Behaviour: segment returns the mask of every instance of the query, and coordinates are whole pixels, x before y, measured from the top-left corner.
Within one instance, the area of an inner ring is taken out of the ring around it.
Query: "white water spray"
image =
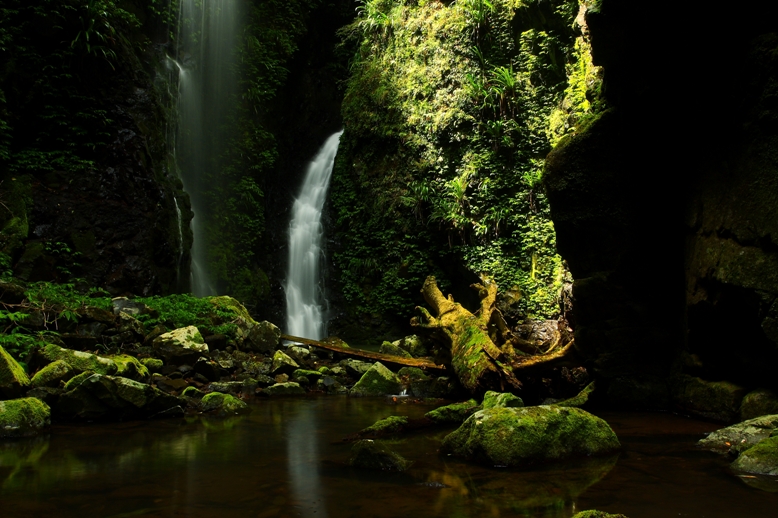
[[[288,274],[285,287],[287,307],[287,334],[312,339],[320,339],[324,337],[325,329],[323,318],[324,299],[320,276],[320,266],[323,260],[321,244],[322,236],[321,214],[329,184],[339,141],[342,131],[329,137],[316,156],[309,164],[300,194],[294,203],[290,228]]]

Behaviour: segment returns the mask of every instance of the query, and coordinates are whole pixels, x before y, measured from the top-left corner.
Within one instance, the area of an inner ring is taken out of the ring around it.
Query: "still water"
[[[391,414],[419,417],[431,407],[413,404],[395,404],[383,399],[353,399],[345,397],[314,398],[255,401],[250,415],[223,420],[204,419],[56,426],[48,437],[0,443],[0,507],[3,517],[32,516],[73,517],[303,517],[307,518],[368,517],[568,517],[580,510],[593,508],[623,513],[631,518],[682,517],[778,517],[778,493],[753,488],[728,472],[726,458],[695,449],[695,441],[718,426],[666,414],[611,413],[601,414],[613,427],[625,447],[621,455],[523,471],[477,467],[436,454],[444,430],[390,441],[391,447],[415,463],[405,474],[360,471],[347,466],[350,445],[339,442],[343,437]],[[778,485],[771,479],[747,479],[750,483],[778,491]]]

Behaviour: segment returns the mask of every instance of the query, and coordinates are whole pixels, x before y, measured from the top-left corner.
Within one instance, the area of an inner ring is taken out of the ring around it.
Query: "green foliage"
[[[190,326],[197,326],[205,334],[213,334],[217,333],[228,334],[234,333],[236,325],[232,323],[236,316],[234,312],[228,308],[212,304],[209,298],[198,298],[188,294],[178,294],[165,296],[155,296],[136,299],[157,311],[156,317],[149,314],[139,315],[138,318],[148,330],[159,323],[170,329],[180,328]]]
[[[578,91],[576,69],[588,54],[574,25],[579,2],[563,0],[539,3],[520,0],[459,0],[452,3],[366,0],[355,22],[340,32],[346,40],[358,43],[343,107],[345,127],[334,174],[332,196],[343,246],[335,257],[346,297],[359,312],[407,317],[419,301],[418,291],[426,275],[434,274],[446,284],[458,276],[456,265],[493,276],[502,290],[522,293],[517,308],[526,317],[551,318],[557,314],[564,272],[542,185],[543,158],[551,150],[550,127],[553,114],[569,91]]]

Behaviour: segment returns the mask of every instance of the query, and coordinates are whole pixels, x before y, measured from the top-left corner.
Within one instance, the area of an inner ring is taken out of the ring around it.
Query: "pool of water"
[[[623,513],[631,518],[683,516],[690,517],[770,517],[778,515],[778,486],[773,479],[742,479],[727,472],[727,459],[695,448],[695,441],[719,426],[666,414],[624,413],[600,414],[611,424],[625,447],[621,455],[526,470],[512,470],[473,466],[436,453],[445,429],[390,441],[391,447],[415,463],[406,473],[367,472],[347,466],[350,447],[340,439],[389,415],[420,416],[431,407],[414,404],[394,404],[384,399],[360,399],[344,397],[313,397],[298,399],[252,401],[252,414],[225,420],[199,419],[55,426],[47,437],[0,443],[0,499],[3,516],[112,517],[389,517],[569,517],[577,511],[592,508]],[[761,485],[761,491],[744,483]]]

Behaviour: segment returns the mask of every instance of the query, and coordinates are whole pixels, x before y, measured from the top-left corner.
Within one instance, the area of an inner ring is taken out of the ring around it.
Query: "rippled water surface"
[[[361,471],[346,466],[350,447],[339,439],[391,414],[419,417],[430,408],[415,404],[393,405],[382,399],[350,399],[346,397],[255,401],[251,415],[226,420],[204,419],[56,426],[48,437],[0,443],[0,505],[2,516],[111,517],[374,517],[568,517],[580,510],[593,508],[627,514],[630,518],[683,516],[696,517],[778,517],[778,485],[771,479],[741,479],[727,472],[727,459],[695,449],[695,441],[718,426],[664,414],[602,414],[620,437],[625,450],[618,456],[521,471],[474,466],[439,456],[436,451],[446,431],[438,431],[390,441],[392,447],[415,464],[403,474]],[[759,485],[769,491],[757,489],[743,482]]]

